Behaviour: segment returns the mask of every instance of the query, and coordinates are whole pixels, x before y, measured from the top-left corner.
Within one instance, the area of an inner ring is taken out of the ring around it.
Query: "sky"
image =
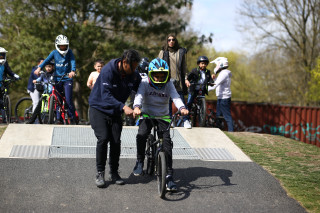
[[[242,0],[194,0],[193,2],[191,19],[190,23],[190,27],[194,29],[195,31],[208,36],[212,33],[214,34],[213,38],[213,42],[212,46],[218,51],[227,51],[232,50],[237,51],[243,49],[242,37],[241,33],[236,30],[236,19],[240,17],[236,12],[237,6],[238,8]]]

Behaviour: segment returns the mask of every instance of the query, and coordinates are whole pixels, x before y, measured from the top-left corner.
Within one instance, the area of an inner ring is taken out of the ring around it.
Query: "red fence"
[[[245,131],[263,133],[267,133],[276,135],[280,135],[320,147],[320,108],[312,107],[305,107],[289,106],[265,104],[253,103],[251,104],[243,102],[232,102],[231,107],[231,112],[234,123],[234,131]],[[216,109],[216,101],[207,101],[207,109]]]

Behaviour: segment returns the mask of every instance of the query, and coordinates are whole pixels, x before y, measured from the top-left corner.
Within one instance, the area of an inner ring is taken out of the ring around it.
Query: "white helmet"
[[[2,47],[0,47],[0,54],[5,56],[4,57],[3,59],[0,59],[0,64],[3,65],[6,61],[6,53],[9,51],[7,51]]]
[[[219,57],[214,60],[209,63],[215,63],[216,65],[215,70],[214,68],[214,73],[216,74],[218,74],[216,73],[224,68],[228,68],[228,59],[224,57]]]
[[[56,38],[55,42],[55,46],[58,52],[63,55],[65,56],[67,53],[69,49],[69,41],[67,37],[63,35],[58,35]],[[67,45],[67,49],[62,51],[62,49],[61,51],[59,46],[61,45]]]

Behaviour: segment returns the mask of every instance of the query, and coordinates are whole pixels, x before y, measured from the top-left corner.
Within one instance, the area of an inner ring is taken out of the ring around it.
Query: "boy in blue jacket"
[[[73,94],[73,77],[75,76],[76,66],[75,58],[73,53],[71,49],[69,49],[69,41],[67,37],[63,35],[59,35],[56,37],[55,44],[56,50],[53,50],[45,60],[40,64],[38,68],[35,72],[35,74],[39,75],[41,69],[46,65],[52,60],[54,59],[55,63],[55,75],[60,76],[67,74],[62,80],[61,77],[56,77],[56,81],[61,82],[55,86],[59,93],[64,92],[66,100],[68,107],[68,115],[70,118],[72,123],[74,124],[76,123],[75,118],[75,109],[72,98]],[[57,111],[57,121],[61,120],[61,116],[58,109]]]
[[[125,105],[125,103],[132,91],[137,91],[139,85],[141,81],[141,77],[136,69],[140,60],[140,57],[138,52],[134,50],[128,50],[123,53],[122,58],[113,59],[103,67],[90,94],[89,99],[90,111],[89,111],[91,126],[97,138],[96,155],[96,167],[97,171],[95,184],[100,188],[105,186],[105,179],[104,179],[108,148],[108,143],[110,143],[110,150],[109,165],[110,169],[109,174],[109,180],[123,186],[124,182],[118,173],[119,162],[121,147],[121,143],[120,139],[122,130],[122,113],[124,113],[128,116],[133,116],[133,110],[129,107]]]

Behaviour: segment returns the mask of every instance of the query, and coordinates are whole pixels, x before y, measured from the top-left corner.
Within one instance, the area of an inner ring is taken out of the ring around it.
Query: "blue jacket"
[[[53,50],[49,55],[39,66],[42,70],[53,58],[55,62],[55,73],[57,76],[61,76],[72,71],[76,72],[76,64],[74,55],[71,49],[69,49],[69,50],[65,56],[61,55],[57,50]],[[71,78],[65,77],[62,81],[72,80]],[[58,77],[55,79],[58,81],[61,79]]]
[[[38,66],[34,66],[34,68],[33,66],[29,77],[27,88],[29,91],[34,92],[34,88],[35,90],[33,80],[35,80],[39,77],[35,74],[34,75],[34,71],[38,68]]]
[[[107,64],[103,67],[99,75],[89,97],[89,103],[90,107],[94,108],[107,114],[111,116],[119,116],[122,114],[125,101],[127,100],[132,90],[137,91],[138,88],[141,81],[141,78],[138,71],[135,71],[132,75],[128,75],[123,79],[118,69],[118,63],[122,60],[119,58],[117,59],[113,59]]]
[[[0,82],[4,80],[7,76],[8,75],[12,77],[13,77],[15,73],[13,73],[7,61],[2,65],[0,65]],[[0,83],[0,88],[2,85],[2,83]]]

